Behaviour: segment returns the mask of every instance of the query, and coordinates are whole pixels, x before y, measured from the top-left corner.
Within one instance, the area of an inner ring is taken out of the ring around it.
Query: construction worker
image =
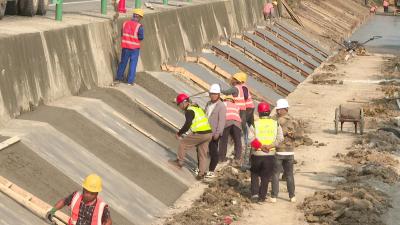
[[[210,124],[212,128],[212,139],[209,144],[209,149],[210,161],[209,170],[206,175],[206,178],[214,178],[215,174],[214,172],[218,163],[219,159],[219,155],[218,148],[219,140],[223,133],[225,125],[226,108],[220,97],[221,89],[219,84],[212,84],[210,88],[209,93],[210,101],[206,105],[205,110]]]
[[[181,129],[177,132],[176,137],[180,141],[177,155],[177,159],[170,162],[180,168],[183,166],[186,150],[189,149],[197,148],[198,152],[199,172],[195,179],[202,180],[205,176],[207,160],[208,145],[212,138],[212,129],[207,117],[206,113],[196,104],[192,104],[187,94],[181,92],[176,98],[176,102],[179,108],[185,112],[185,122]],[[190,129],[190,133],[184,137],[182,136]]]
[[[272,11],[274,11],[274,7],[272,3],[270,2],[266,2],[263,9],[264,20],[267,21],[267,18],[270,22],[272,20],[272,16],[274,12]]]
[[[388,0],[384,0],[383,3],[384,12],[387,13],[388,13],[389,4]]]
[[[274,170],[273,183],[272,181],[273,186],[271,197],[271,201],[275,202],[278,195],[279,189],[279,179],[281,168],[283,168],[290,200],[292,202],[296,202],[295,193],[295,185],[293,172],[294,154],[294,143],[295,139],[294,135],[295,127],[295,119],[288,114],[289,108],[289,102],[285,99],[279,99],[276,105],[277,119],[279,124],[282,128],[284,139],[282,143],[277,146],[275,158],[276,158]]]
[[[247,128],[246,123],[249,127],[254,125],[254,104],[250,92],[245,84],[247,80],[247,74],[243,72],[239,72],[234,74],[231,80],[231,88],[221,92],[225,95],[233,95],[235,102],[235,104],[239,106],[240,111],[240,115],[242,122],[242,132],[244,139],[245,143],[244,145],[246,150],[244,154],[243,169],[248,169],[248,163],[249,153],[246,148],[248,141]]]
[[[240,111],[239,107],[234,102],[234,98],[231,94],[223,97],[224,99],[224,103],[226,107],[226,119],[225,126],[222,137],[220,141],[219,156],[219,162],[223,162],[227,160],[226,158],[228,141],[229,136],[231,135],[234,143],[234,159],[235,159],[234,163],[236,166],[240,165],[241,156],[242,152],[242,146],[241,137],[242,133],[241,120],[239,112]]]
[[[121,56],[121,60],[117,71],[116,82],[121,82],[124,78],[124,74],[128,61],[130,62],[128,77],[127,83],[130,85],[134,85],[136,73],[136,69],[139,58],[140,48],[140,43],[144,38],[144,31],[143,27],[140,23],[144,15],[144,10],[137,8],[133,10],[133,16],[131,20],[126,21],[123,23],[122,34],[121,46],[122,50]]]
[[[259,119],[255,122],[255,126],[249,129],[249,138],[252,138],[251,145],[252,149],[251,154],[251,169],[250,167],[251,175],[251,188],[252,200],[257,200],[261,202],[265,202],[268,188],[268,183],[273,174],[273,170],[275,163],[275,147],[282,142],[283,138],[282,130],[277,121],[270,117],[270,105],[265,102],[261,102],[258,106]]]
[[[68,225],[111,225],[112,222],[110,214],[110,210],[108,206],[97,194],[102,191],[102,179],[98,175],[94,174],[89,174],[83,182],[82,187],[83,188],[82,192],[77,191],[73,193],[67,197],[58,201],[55,205],[46,215],[46,219],[47,219],[54,224],[53,218],[56,211],[61,209],[65,206],[69,206],[71,212],[71,216],[68,222]]]

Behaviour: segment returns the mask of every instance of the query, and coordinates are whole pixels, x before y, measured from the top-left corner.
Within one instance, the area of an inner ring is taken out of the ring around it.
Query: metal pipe
[[[141,0],[135,0],[135,8],[141,8],[142,4]]]
[[[101,0],[101,14],[106,15],[107,13],[107,0]]]

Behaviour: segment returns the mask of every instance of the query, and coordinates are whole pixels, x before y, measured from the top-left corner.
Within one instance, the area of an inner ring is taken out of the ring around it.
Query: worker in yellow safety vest
[[[56,211],[61,209],[66,206],[69,206],[71,213],[71,215],[67,225],[111,225],[112,223],[109,206],[98,196],[98,193],[102,191],[102,179],[98,175],[94,174],[89,174],[83,182],[82,187],[83,188],[82,192],[78,191],[73,193],[67,197],[58,201],[54,207],[46,214],[46,218],[49,222],[54,223],[53,217],[54,217]]]
[[[202,180],[205,176],[207,165],[207,161],[208,145],[212,138],[212,130],[206,114],[203,109],[202,109],[196,104],[191,103],[188,95],[184,93],[180,93],[176,98],[176,102],[179,108],[185,112],[185,122],[181,129],[177,132],[176,137],[180,141],[176,161],[169,161],[180,168],[182,167],[187,149],[197,148],[198,152],[198,161],[199,171],[196,177],[197,180]],[[190,130],[190,133],[184,137],[182,136]]]
[[[255,126],[249,129],[249,137],[251,141],[251,146],[252,148],[250,161],[251,163],[251,188],[252,200],[257,200],[261,202],[265,201],[267,193],[269,180],[271,179],[274,173],[275,155],[275,147],[283,141],[283,135],[282,130],[277,121],[271,118],[270,115],[271,110],[269,104],[265,102],[261,102],[258,106],[259,119],[255,122]]]

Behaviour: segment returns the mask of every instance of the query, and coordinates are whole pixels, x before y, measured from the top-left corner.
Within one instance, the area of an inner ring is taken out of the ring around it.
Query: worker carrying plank
[[[98,175],[94,174],[89,174],[83,182],[82,187],[83,188],[82,192],[77,191],[73,193],[67,197],[58,201],[55,205],[46,215],[46,219],[50,222],[54,223],[53,217],[54,217],[56,211],[61,209],[68,205],[71,211],[71,215],[68,224],[71,225],[111,225],[112,223],[109,206],[98,196],[98,193],[102,191],[102,179]]]
[[[116,82],[120,82],[124,80],[124,73],[129,60],[130,63],[127,82],[129,85],[133,85],[135,81],[136,73],[136,69],[139,58],[140,48],[140,43],[144,38],[144,31],[143,27],[140,23],[144,15],[144,10],[137,8],[133,10],[133,16],[131,20],[128,20],[123,23],[121,42],[121,46],[122,50],[121,55],[121,60],[118,67],[117,74],[116,79],[115,77]]]
[[[176,102],[179,108],[185,112],[185,122],[181,129],[176,133],[176,138],[180,141],[177,155],[177,159],[169,162],[171,163],[179,168],[182,168],[187,148],[188,149],[197,149],[198,152],[199,172],[196,177],[197,180],[202,180],[205,176],[207,165],[207,159],[208,147],[210,142],[212,138],[212,129],[206,114],[204,110],[199,107],[198,105],[191,102],[188,95],[184,93],[180,93],[176,98]],[[190,130],[189,134],[183,137],[183,135]]]

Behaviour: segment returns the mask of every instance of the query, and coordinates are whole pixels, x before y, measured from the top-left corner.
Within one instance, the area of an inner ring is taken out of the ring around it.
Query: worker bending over
[[[251,145],[252,149],[250,163],[251,161],[251,189],[252,199],[262,202],[266,200],[266,198],[268,187],[268,183],[273,174],[273,170],[275,163],[275,147],[283,141],[283,137],[282,130],[277,121],[269,117],[270,115],[270,108],[269,104],[265,102],[261,102],[258,106],[259,119],[255,122],[255,126],[249,129],[249,138],[252,138]]]
[[[223,97],[224,99],[224,103],[226,107],[226,119],[223,134],[220,141],[219,152],[219,162],[223,162],[227,160],[226,158],[228,141],[229,136],[231,135],[234,143],[234,166],[240,166],[240,163],[242,151],[242,143],[241,139],[242,131],[240,113],[239,115],[240,110],[238,106],[234,102],[234,98],[231,94]]]
[[[83,182],[82,187],[83,188],[82,192],[77,191],[73,193],[67,197],[58,201],[54,207],[46,214],[46,219],[53,223],[54,223],[53,217],[54,217],[56,211],[61,209],[65,206],[69,206],[71,211],[71,215],[67,225],[111,225],[112,222],[110,214],[110,210],[108,206],[97,194],[102,191],[102,180],[97,174],[91,174],[87,176]]]
[[[207,161],[208,145],[212,138],[212,130],[208,120],[207,116],[203,110],[197,104],[192,104],[187,94],[181,93],[176,98],[176,102],[179,108],[185,112],[185,123],[175,136],[180,141],[177,155],[177,159],[171,162],[176,166],[180,168],[183,166],[186,150],[189,149],[197,148],[198,152],[199,172],[195,179],[200,180],[204,178],[206,170],[207,165]],[[183,136],[190,129],[191,132],[186,136],[184,138]]]

